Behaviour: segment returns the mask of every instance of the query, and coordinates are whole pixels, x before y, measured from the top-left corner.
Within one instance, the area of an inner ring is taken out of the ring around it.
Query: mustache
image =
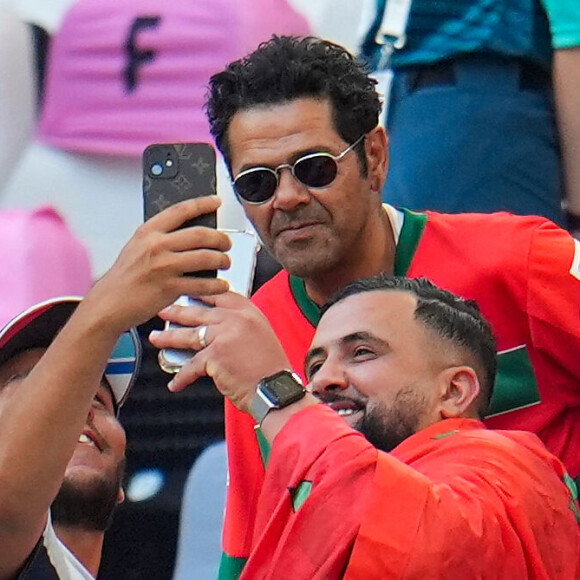
[[[330,393],[323,392],[321,393],[312,393],[314,397],[323,403],[328,405],[339,402],[344,402],[349,403],[358,408],[362,409],[366,407],[366,400],[362,397],[358,397],[346,396],[330,392]]]
[[[271,222],[271,229],[276,232],[286,229],[299,226],[308,223],[318,223],[325,222],[327,218],[323,208],[315,205],[311,202],[308,206],[300,206],[289,212],[283,211],[277,211],[273,214]]]

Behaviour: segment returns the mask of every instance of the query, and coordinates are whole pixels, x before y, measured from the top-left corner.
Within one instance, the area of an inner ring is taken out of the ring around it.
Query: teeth
[[[78,441],[80,443],[91,443],[92,445],[92,440],[84,433],[80,435]]]
[[[357,411],[354,409],[339,409],[336,413],[340,416],[346,416],[354,414]]]

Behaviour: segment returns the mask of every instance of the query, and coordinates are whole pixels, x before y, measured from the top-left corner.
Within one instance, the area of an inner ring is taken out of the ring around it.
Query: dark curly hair
[[[477,411],[482,418],[486,415],[493,391],[497,369],[497,344],[490,325],[482,315],[475,300],[464,299],[438,287],[425,278],[412,279],[381,274],[373,277],[356,281],[346,286],[330,299],[321,309],[322,315],[335,304],[350,296],[364,292],[377,291],[401,291],[411,293],[417,300],[415,318],[442,339],[459,349],[470,354],[476,362],[474,370],[478,376],[481,390],[478,400]]]
[[[230,169],[231,161],[228,139],[228,131],[232,118],[237,112],[255,107],[282,104],[301,98],[328,99],[332,106],[334,127],[343,140],[350,144],[377,126],[381,105],[375,86],[376,82],[369,77],[367,68],[342,47],[331,42],[312,37],[274,36],[244,58],[232,62],[221,72],[211,77],[205,106],[212,134]],[[366,162],[363,142],[356,149],[366,174]]]

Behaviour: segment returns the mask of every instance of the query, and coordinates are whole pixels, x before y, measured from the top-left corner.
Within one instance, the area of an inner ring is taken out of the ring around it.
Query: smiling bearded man
[[[531,432],[488,430],[481,421],[490,403],[497,366],[496,345],[491,329],[475,303],[438,288],[426,280],[379,276],[349,284],[324,308],[305,362],[306,388],[289,368],[289,361],[265,316],[245,298],[234,293],[207,299],[214,308],[172,306],[161,315],[184,327],[155,333],[150,338],[158,348],[195,348],[196,354],[171,381],[170,389],[178,390],[204,374],[211,376],[221,393],[256,422],[267,460],[264,485],[256,500],[255,530],[240,578],[244,580],[377,580],[385,578],[437,578],[538,580],[578,578],[580,537],[576,516],[580,516],[575,489],[561,462]],[[208,325],[202,343],[195,325]]]
[[[123,499],[122,481],[124,472],[126,440],[124,431],[117,416],[137,373],[139,361],[140,344],[136,331],[132,330],[121,336],[112,354],[93,400],[84,426],[65,471],[64,478],[50,509],[50,513],[40,540],[27,559],[18,576],[19,580],[30,578],[55,578],[90,579],[95,576],[100,562],[104,534],[110,523],[115,508]],[[22,393],[21,384],[33,370],[81,300],[76,297],[63,297],[38,304],[12,320],[0,333],[0,415]],[[29,493],[24,486],[23,494]]]

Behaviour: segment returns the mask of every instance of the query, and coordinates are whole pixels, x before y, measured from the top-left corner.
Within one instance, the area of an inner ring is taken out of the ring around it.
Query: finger
[[[219,324],[228,318],[233,310],[241,310],[248,308],[255,310],[249,299],[232,291],[229,291],[222,294],[206,295],[195,301],[190,303],[173,304],[165,308],[158,313],[158,316],[164,320],[185,326],[193,327],[203,324]]]
[[[168,248],[174,251],[182,251],[191,250],[199,248],[208,248],[226,252],[231,249],[231,239],[227,234],[221,231],[202,226],[192,226],[175,231],[170,233],[168,237]]]
[[[185,274],[194,274],[198,272],[210,270],[225,270],[229,269],[231,262],[230,257],[226,254],[220,251],[209,249],[198,249],[194,250],[179,252],[174,255],[174,266],[181,272]]]
[[[179,371],[168,384],[168,389],[172,392],[180,392],[200,378],[207,375],[205,368],[205,356],[203,356],[203,350],[192,357]]]
[[[210,327],[206,325],[200,325],[193,327],[174,328],[168,329],[151,331],[148,338],[151,343],[155,348],[162,349],[166,348],[186,350],[200,351],[211,343],[211,334]],[[200,329],[206,328],[203,338],[204,342],[202,345]]]
[[[144,225],[144,229],[149,230],[154,230],[166,232],[170,232],[176,230],[186,222],[202,215],[214,212],[220,207],[221,201],[217,195],[209,195],[195,198],[177,203],[167,208],[158,214],[149,219]]]
[[[214,320],[210,315],[211,305],[204,305],[200,299],[200,304],[180,305],[174,304],[169,306],[158,313],[158,316],[165,321],[171,322],[182,326],[191,327],[195,327],[204,324],[209,324],[213,322],[220,322]],[[203,302],[208,298],[205,296]]]
[[[206,304],[219,308],[234,309],[239,309],[247,307],[251,307],[251,301],[246,297],[236,292],[230,291],[219,295],[209,296],[205,296],[203,300]]]
[[[204,298],[209,295],[216,295],[229,291],[229,283],[225,280],[217,278],[206,278],[191,276],[181,276],[173,281],[172,291],[175,297],[182,295],[193,296],[203,296]]]

